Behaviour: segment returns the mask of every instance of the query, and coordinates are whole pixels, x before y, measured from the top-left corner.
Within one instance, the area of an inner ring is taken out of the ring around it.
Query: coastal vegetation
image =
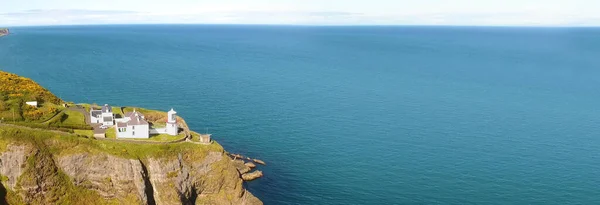
[[[81,136],[92,137],[93,137],[94,134],[92,130],[83,130],[75,129],[74,128],[73,133]]]
[[[224,152],[223,148],[217,142],[210,145],[199,145],[191,143],[155,144],[139,144],[115,141],[103,140],[97,140],[93,138],[83,137],[77,134],[90,134],[86,132],[78,131],[74,134],[59,134],[49,131],[47,131],[6,126],[0,126],[0,152],[6,151],[6,146],[10,143],[31,143],[49,145],[53,147],[50,151],[51,154],[60,156],[67,154],[69,155],[81,153],[107,153],[116,156],[129,159],[142,159],[156,157],[176,158],[180,153],[191,154],[196,158],[205,156],[208,151],[219,152]]]
[[[56,127],[64,128],[77,129],[90,129],[90,126],[85,123],[85,119],[84,115],[80,112],[72,110],[66,109],[45,123],[49,125],[49,126]]]
[[[49,91],[30,79],[6,72],[0,70],[0,120],[5,122],[9,121],[16,122],[39,122],[44,121],[55,115],[63,109],[60,104],[64,102]],[[32,106],[25,103],[31,101],[36,101],[39,106]]]
[[[173,136],[168,134],[155,134],[149,136],[151,137],[147,140],[156,141],[161,141],[166,142],[173,141],[181,139],[185,137],[185,133],[182,132],[177,135]]]
[[[55,104],[60,104],[58,103],[64,102],[49,91],[38,84],[31,79],[19,76],[18,75],[2,71],[0,71],[0,93],[4,96],[6,96],[11,99],[22,99],[27,101],[32,100],[36,100],[39,102],[47,102]]]
[[[14,124],[36,128],[55,129],[64,131],[73,132],[73,129],[91,130],[92,128],[85,123],[85,118],[83,114],[79,112],[65,108],[65,102],[31,79],[19,76],[8,72],[0,71],[0,122]],[[25,102],[37,102],[37,106],[31,106]]]
[[[114,129],[107,129],[105,133],[105,137],[111,139],[116,139],[117,133],[116,135],[116,130]]]

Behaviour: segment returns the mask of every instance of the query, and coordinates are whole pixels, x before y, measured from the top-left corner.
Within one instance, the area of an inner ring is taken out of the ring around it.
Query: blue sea
[[[256,26],[224,25],[111,25],[97,26],[11,27],[11,35],[0,38],[0,69],[34,79],[66,101],[146,107],[161,110],[173,108],[198,132],[208,132],[230,152],[239,153],[264,160],[269,164],[261,168],[266,177],[245,184],[248,189],[267,204],[600,204],[600,28],[420,27],[368,27]]]

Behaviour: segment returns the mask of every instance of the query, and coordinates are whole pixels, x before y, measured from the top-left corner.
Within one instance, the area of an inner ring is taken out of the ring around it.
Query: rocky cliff
[[[123,142],[102,141],[63,133],[0,125],[0,173],[2,186],[0,186],[0,204],[263,204],[244,188],[240,174],[231,158],[226,155],[222,147],[216,143],[209,145],[201,145],[189,143],[183,143],[160,145],[130,144]]]
[[[9,30],[5,28],[0,28],[0,36],[7,35],[9,34]]]

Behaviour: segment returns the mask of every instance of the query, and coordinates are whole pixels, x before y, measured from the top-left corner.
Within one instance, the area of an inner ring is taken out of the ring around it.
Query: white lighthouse
[[[174,136],[178,134],[178,127],[176,118],[176,114],[177,112],[172,109],[168,112],[168,118],[166,124],[166,130],[167,134],[172,135]]]

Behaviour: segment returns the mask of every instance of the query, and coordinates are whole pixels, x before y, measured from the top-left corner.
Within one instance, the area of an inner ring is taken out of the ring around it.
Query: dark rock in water
[[[263,161],[258,159],[255,159],[251,160],[259,164],[265,165],[267,164]]]
[[[245,166],[251,168],[251,169],[256,167],[256,165],[255,164],[251,162],[247,162],[246,164],[245,162]]]
[[[263,175],[262,171],[257,171],[259,170],[252,172],[251,173],[247,173],[242,175],[242,179],[245,181],[250,181],[254,180],[263,176]]]
[[[229,155],[237,159],[244,159],[244,156],[243,156],[239,154],[231,154]]]
[[[250,168],[244,164],[244,161],[240,160],[234,160],[233,163],[234,167],[237,169],[240,174],[244,174],[250,171],[252,169]]]

